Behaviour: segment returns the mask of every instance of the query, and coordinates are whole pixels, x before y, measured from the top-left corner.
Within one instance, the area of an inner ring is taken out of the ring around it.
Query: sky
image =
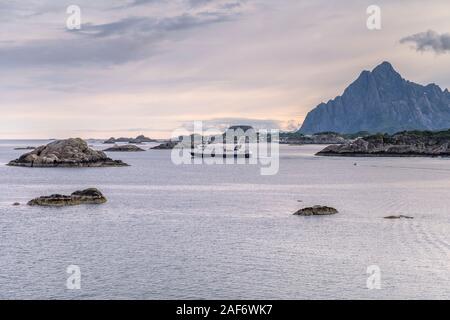
[[[193,121],[203,121],[206,127],[222,128],[234,124],[250,124],[257,128],[293,130],[299,127],[308,112],[320,103],[337,97],[364,70],[370,70],[383,61],[389,61],[404,78],[421,84],[436,83],[444,89],[450,87],[450,2],[446,0],[350,0],[344,1],[318,0],[83,0],[0,0],[0,139],[53,138],[79,137],[86,138],[103,138],[143,134],[155,138],[169,138],[175,129],[192,127]],[[381,30],[369,30],[366,25],[368,7],[375,4],[381,8]],[[79,30],[69,30],[65,24],[70,15],[66,11],[71,4],[81,8],[81,25]]]

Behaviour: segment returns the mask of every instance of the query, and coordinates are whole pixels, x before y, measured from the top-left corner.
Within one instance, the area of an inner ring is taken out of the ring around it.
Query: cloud
[[[131,6],[136,6],[148,4],[157,3],[162,1],[160,0],[134,0],[128,5]]]
[[[0,48],[0,66],[7,68],[22,67],[20,68],[54,66],[77,67],[81,65],[87,65],[94,64],[101,65],[119,64],[135,60],[139,60],[151,55],[152,51],[148,47],[136,39],[119,38],[117,39],[107,39],[95,42],[86,39],[78,40],[41,40],[29,42],[22,44]],[[117,50],[117,48],[127,48],[127,50]]]
[[[190,29],[202,26],[226,21],[231,19],[231,16],[219,13],[214,13],[206,15],[201,13],[196,15],[188,14],[184,14],[177,16],[159,19],[151,17],[131,17],[110,23],[94,25],[95,24],[85,24],[81,30],[82,31],[70,31],[73,33],[98,37],[121,36],[126,35],[135,37],[152,35],[156,33],[164,33],[183,30],[190,30]]]
[[[217,4],[223,7],[227,7],[231,4],[236,4],[236,2],[240,0],[238,0],[233,3],[228,3],[227,1],[224,5],[222,0],[184,0],[184,1],[188,7],[195,8],[205,6],[211,4]],[[154,4],[163,3],[167,2],[167,0],[134,0],[125,6],[128,7],[132,7],[150,4]]]
[[[51,65],[56,66],[75,67],[95,64],[101,66],[127,63],[133,61],[138,61],[152,56],[160,50],[159,43],[177,32],[187,31],[204,26],[227,21],[233,18],[233,15],[207,12],[209,14],[190,14],[184,13],[180,15],[158,19],[153,17],[129,17],[114,22],[102,24],[94,24],[90,23],[84,24],[80,31],[68,31],[73,38],[51,39],[43,39],[25,42],[20,44],[0,43],[0,67],[43,67]]]
[[[405,37],[400,40],[400,43],[413,43],[416,50],[421,52],[426,51],[433,51],[437,53],[443,53],[450,52],[450,33],[440,34],[432,30],[427,30],[429,31],[419,33],[409,36]]]

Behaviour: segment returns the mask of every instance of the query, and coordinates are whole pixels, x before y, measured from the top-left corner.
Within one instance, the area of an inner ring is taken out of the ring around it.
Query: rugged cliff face
[[[382,132],[393,133],[406,130],[440,130],[450,128],[450,94],[448,90],[443,91],[440,87],[434,84],[423,86],[403,79],[400,74],[396,72],[390,63],[384,62],[371,71],[363,71],[356,81],[347,88],[342,95],[326,103],[320,104],[308,114],[299,132],[306,134],[328,131],[343,133],[352,133],[360,131],[368,131],[373,133]]]

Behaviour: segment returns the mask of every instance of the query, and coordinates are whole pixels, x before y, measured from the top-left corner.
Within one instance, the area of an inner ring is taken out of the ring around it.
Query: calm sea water
[[[450,160],[422,158],[328,158],[312,156],[321,146],[281,146],[280,172],[273,176],[261,176],[258,166],[249,165],[209,166],[194,165],[174,166],[170,159],[170,151],[155,150],[138,153],[110,153],[111,157],[126,161],[132,167],[71,169],[43,168],[15,168],[4,165],[26,151],[15,151],[13,147],[44,144],[44,141],[0,141],[0,298],[79,299],[198,299],[383,299],[450,298]],[[34,197],[56,193],[69,193],[88,187],[97,187],[110,199],[105,205],[58,208],[29,207],[23,204]],[[341,213],[328,217],[299,217],[291,214],[300,208],[317,204],[335,206]],[[68,265],[78,265],[81,270],[81,290],[67,290],[66,284]],[[381,290],[368,290],[366,283],[370,264],[379,266],[381,273]],[[384,215],[413,215],[415,220],[385,220]],[[23,203],[18,207],[11,206],[13,202]]]

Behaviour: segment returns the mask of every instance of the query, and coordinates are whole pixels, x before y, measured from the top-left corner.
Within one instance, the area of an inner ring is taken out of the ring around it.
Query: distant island
[[[450,130],[434,132],[428,131],[410,131],[400,132],[392,135],[386,134],[378,134],[360,138],[342,145],[331,145],[316,154],[320,156],[359,156],[386,157],[390,156],[403,157],[416,157],[420,156],[435,157],[446,157],[450,156]]]
[[[346,89],[342,95],[326,103],[322,103],[309,112],[299,131],[303,134],[312,134],[322,132],[336,132],[344,134],[366,131],[373,133],[381,132],[393,134],[397,132],[415,130],[430,131],[445,130],[450,128],[450,94],[447,89],[443,90],[435,84],[424,86],[405,80],[393,67],[389,62],[384,62],[371,71],[363,71],[358,78]]]
[[[13,160],[8,163],[9,166],[28,167],[112,167],[129,166],[120,160],[114,160],[106,156],[104,152],[95,150],[89,147],[85,141],[79,138],[69,138],[71,139],[57,140],[45,145],[39,147],[28,153],[24,154],[17,159]]]
[[[140,135],[135,138],[128,138],[124,137],[118,138],[117,139],[113,137],[109,138],[109,139],[104,141],[104,145],[105,144],[126,143],[137,144],[149,142],[158,142],[155,140],[150,138],[143,135]]]
[[[323,144],[327,145],[332,144],[341,144],[349,142],[351,138],[352,139],[368,135],[368,133],[358,133],[350,135],[343,135],[338,133],[332,132],[323,132],[310,135],[305,135],[301,133],[297,132],[283,132],[279,134],[279,140],[280,144],[302,145],[305,144]]]

